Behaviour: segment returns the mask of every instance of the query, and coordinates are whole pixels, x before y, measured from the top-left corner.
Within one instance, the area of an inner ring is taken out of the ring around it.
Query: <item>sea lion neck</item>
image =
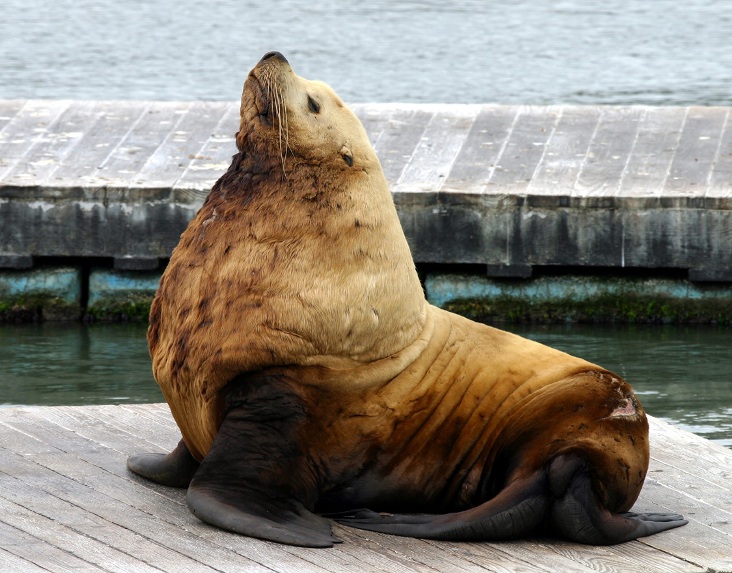
[[[266,328],[296,336],[298,362],[327,365],[338,363],[380,360],[401,351],[419,337],[424,325],[424,295],[386,182],[380,169],[367,172],[337,170],[315,165],[293,163],[294,168],[284,177],[279,164],[262,173],[262,163],[240,151],[182,238],[180,248],[199,249],[209,244],[201,264],[210,280],[222,284],[215,291],[224,293],[236,285],[236,304],[259,305],[258,319],[250,308],[239,314],[255,321],[260,319]],[[248,368],[288,364],[292,358],[268,355]],[[223,316],[220,320],[234,333],[242,328],[241,320]]]

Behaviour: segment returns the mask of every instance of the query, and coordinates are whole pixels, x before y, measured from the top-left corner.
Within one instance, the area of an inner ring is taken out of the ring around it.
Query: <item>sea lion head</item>
[[[286,177],[289,163],[305,163],[323,168],[330,167],[343,171],[351,169],[364,170],[372,166],[376,158],[366,133],[358,118],[343,102],[331,87],[321,81],[308,80],[295,74],[286,58],[280,52],[268,52],[250,72],[244,85],[241,104],[241,123],[237,138],[237,144],[241,152],[245,150],[263,157],[279,157]]]

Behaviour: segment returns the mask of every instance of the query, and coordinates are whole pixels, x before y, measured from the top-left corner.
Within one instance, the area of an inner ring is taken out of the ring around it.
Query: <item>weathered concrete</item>
[[[523,274],[534,265],[672,268],[688,270],[691,280],[732,280],[732,122],[728,108],[689,108],[459,105],[360,105],[355,106],[379,154],[417,262],[479,263],[500,275]],[[233,135],[237,127],[237,103],[0,101],[0,265],[28,265],[29,257],[52,256],[151,260],[168,257],[180,234],[235,151]]]
[[[732,282],[732,115],[729,108],[618,106],[543,106],[360,104],[353,107],[362,120],[381,161],[417,265],[472,264],[475,271],[494,277],[531,277],[537,268],[560,268],[567,272],[596,269],[622,277],[629,270],[643,270],[650,277],[672,271],[694,282]],[[134,315],[151,295],[148,286],[141,287],[139,300],[132,285],[120,299],[129,301],[127,313],[102,299],[119,286],[111,283],[126,272],[149,272],[154,282],[183,230],[235,153],[234,134],[239,123],[237,102],[99,102],[0,100],[0,268],[29,269],[55,256],[77,263],[90,257],[109,259],[118,274],[106,288],[102,275],[90,275],[89,303],[94,316]]]

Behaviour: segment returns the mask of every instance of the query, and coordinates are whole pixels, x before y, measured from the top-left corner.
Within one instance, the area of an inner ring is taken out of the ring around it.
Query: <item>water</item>
[[[284,52],[300,75],[329,82],[347,102],[579,103],[590,104],[732,105],[732,12],[729,0],[565,0],[542,2],[526,0],[413,0],[381,0],[366,2],[272,0],[265,2],[230,0],[207,2],[184,0],[4,0],[0,29],[0,98],[147,99],[176,100],[238,100],[245,74],[265,52],[275,49]]]
[[[138,324],[108,325],[44,324],[0,325],[0,405],[76,405],[142,403],[151,403],[165,401],[153,377],[145,338],[146,326]]]
[[[724,445],[732,447],[732,387],[729,382],[732,359],[729,330],[723,328],[603,326],[572,325],[544,327],[509,327],[514,332],[600,364],[625,377],[633,386],[649,413]],[[146,343],[144,325],[0,325],[0,405],[27,404],[50,405],[143,403],[160,402],[163,398],[153,378]]]

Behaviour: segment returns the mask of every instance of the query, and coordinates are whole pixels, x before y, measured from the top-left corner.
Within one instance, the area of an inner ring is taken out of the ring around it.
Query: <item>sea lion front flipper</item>
[[[198,468],[199,464],[189,451],[183,440],[179,440],[177,447],[168,454],[153,453],[139,454],[130,456],[127,461],[127,468],[136,474],[163,485],[181,488],[187,487]]]
[[[232,382],[226,393],[227,411],[212,445],[192,480],[187,492],[187,503],[194,515],[206,523],[234,532],[253,537],[293,545],[309,547],[329,547],[340,541],[332,535],[330,521],[312,513],[308,508],[313,506],[316,495],[314,480],[301,443],[301,427],[305,407],[288,385],[276,377],[261,375],[251,377],[242,383]]]
[[[227,483],[223,474],[214,482],[196,477],[189,487],[187,497],[188,506],[194,515],[208,524],[237,533],[266,540],[304,547],[331,547],[340,541],[332,535],[330,522],[310,512],[295,499],[275,499],[253,489],[247,489],[239,484]]]

